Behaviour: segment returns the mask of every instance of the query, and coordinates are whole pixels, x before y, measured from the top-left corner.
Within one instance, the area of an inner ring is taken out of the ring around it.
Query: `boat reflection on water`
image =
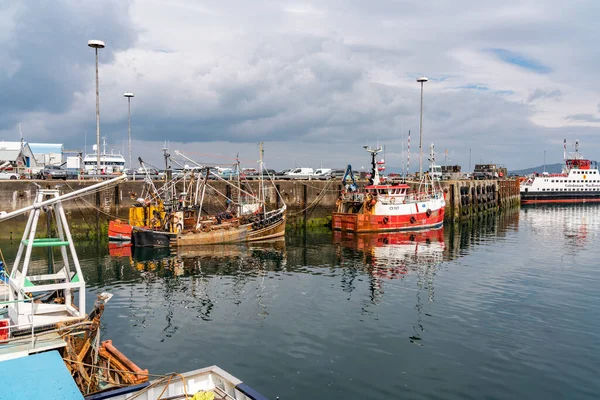
[[[421,334],[424,330],[422,320],[427,304],[434,301],[434,291],[433,280],[436,268],[443,260],[445,248],[443,228],[436,230],[427,230],[412,232],[404,232],[369,234],[347,234],[339,232],[334,233],[334,243],[340,245],[338,255],[342,265],[346,263],[345,256],[349,259],[360,257],[363,267],[370,277],[369,283],[370,299],[371,304],[378,304],[384,295],[384,281],[389,280],[402,279],[410,275],[416,275],[416,320],[408,340],[412,343],[422,346],[422,338]],[[349,248],[353,254],[344,254]],[[366,304],[362,310],[366,310],[370,307]]]
[[[369,273],[373,276],[385,279],[397,279],[401,278],[412,270],[417,270],[421,268],[436,265],[442,261],[445,247],[444,242],[444,233],[443,229],[409,232],[402,232],[367,234],[357,234],[338,232],[334,232],[334,243],[358,251],[362,254],[362,261],[369,269]]]
[[[522,208],[521,223],[529,225],[529,228],[537,235],[552,237],[555,244],[558,241],[563,242],[565,249],[574,250],[580,249],[586,247],[590,241],[594,241],[599,232],[598,227],[600,227],[600,216],[598,204],[556,204],[558,205],[527,206]],[[563,233],[557,237],[555,233],[557,230]]]
[[[108,247],[109,249],[109,255],[112,257],[131,257],[132,253],[132,246],[130,242],[116,241],[109,241]]]
[[[208,275],[229,275],[233,267],[242,268],[248,271],[264,269],[264,261],[271,260],[275,262],[276,268],[280,268],[286,264],[285,249],[285,242],[279,240],[271,242],[244,244],[224,244],[206,245],[194,247],[162,248],[140,247],[129,247],[131,264],[136,269],[141,272],[155,274],[159,276],[174,276],[203,274]],[[236,263],[234,261],[244,259],[243,263]],[[113,251],[122,251],[115,248]]]

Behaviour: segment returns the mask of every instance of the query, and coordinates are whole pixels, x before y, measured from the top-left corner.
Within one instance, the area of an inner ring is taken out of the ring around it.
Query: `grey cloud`
[[[562,98],[563,94],[559,89],[548,90],[537,88],[531,94],[528,98],[528,102],[532,102],[536,100],[543,99],[553,99],[558,101]]]
[[[349,162],[367,163],[362,148],[365,140],[386,142],[392,164],[399,165],[402,132],[412,128],[413,168],[418,137],[419,89],[413,78],[425,74],[432,78],[425,88],[424,145],[434,142],[440,155],[448,147],[452,160],[466,165],[469,147],[473,149],[473,159],[495,160],[515,168],[531,166],[530,156],[557,140],[559,157],[562,137],[591,135],[591,128],[544,128],[530,122],[536,111],[532,102],[543,98],[560,99],[563,93],[544,81],[536,90],[523,81],[528,102],[515,101],[519,88],[498,85],[493,64],[479,70],[472,66],[486,61],[479,48],[509,48],[522,53],[521,43],[532,47],[531,57],[542,60],[557,53],[556,47],[541,57],[539,49],[546,50],[549,36],[544,36],[556,21],[543,16],[521,15],[517,4],[500,11],[516,14],[496,18],[490,5],[473,5],[463,9],[454,3],[433,7],[389,0],[374,2],[354,1],[313,2],[316,13],[308,13],[296,22],[283,11],[285,4],[266,2],[226,4],[163,2],[156,13],[160,14],[148,29],[157,36],[143,36],[136,47],[137,30],[131,20],[129,3],[119,1],[96,3],[63,1],[50,5],[23,2],[12,34],[15,44],[0,54],[20,61],[21,69],[9,80],[0,75],[0,105],[0,129],[15,124],[24,111],[43,111],[37,118],[41,129],[30,134],[37,141],[58,134],[69,147],[83,147],[82,133],[87,129],[90,142],[95,131],[93,104],[93,52],[85,46],[89,38],[105,39],[108,48],[101,51],[101,78],[102,134],[108,136],[113,148],[120,148],[127,131],[126,106],[121,94],[126,90],[134,90],[132,125],[134,140],[151,144],[143,149],[159,148],[165,138],[189,148],[217,150],[226,153],[252,147],[256,141],[272,142],[280,161],[272,167],[282,168],[293,159],[304,165],[320,159],[331,160],[331,166],[342,166]],[[72,114],[74,92],[89,101],[78,117]],[[141,1],[137,4],[136,21],[144,23],[143,11],[159,3]],[[563,73],[555,56],[548,81]],[[467,82],[479,82],[490,90],[460,89]],[[194,6],[216,9],[217,13],[193,13]],[[179,18],[168,10],[185,6],[185,18]],[[54,43],[51,49],[44,41],[36,42],[41,36]],[[21,93],[25,94],[11,103],[6,102]],[[103,78],[112,73],[109,86]],[[57,118],[46,118],[45,110]],[[455,90],[439,90],[452,85]],[[562,83],[563,74],[555,80]]]
[[[94,83],[93,70],[94,58],[92,49],[87,48],[87,39],[100,39],[106,42],[107,47],[100,51],[100,63],[112,63],[115,52],[132,46],[135,42],[137,34],[129,19],[129,2],[115,0],[101,2],[60,0],[50,1],[35,1],[19,2],[13,1],[17,10],[14,17],[14,28],[9,32],[0,52],[0,59],[10,59],[18,66],[11,75],[0,75],[0,129],[13,125],[20,112],[45,111],[52,113],[62,113],[69,109],[75,92],[87,90]]]

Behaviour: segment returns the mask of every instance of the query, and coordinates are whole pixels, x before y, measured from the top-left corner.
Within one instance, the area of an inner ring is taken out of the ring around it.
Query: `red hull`
[[[416,214],[406,215],[378,215],[347,213],[332,213],[332,226],[334,230],[347,231],[359,233],[362,232],[379,232],[409,230],[430,229],[435,229],[443,226],[444,214],[444,208],[434,211],[428,216],[425,212]]]
[[[132,226],[119,220],[115,220],[113,221],[109,221],[108,231],[108,235],[109,239],[114,240],[119,240],[126,241],[131,240],[132,232]]]

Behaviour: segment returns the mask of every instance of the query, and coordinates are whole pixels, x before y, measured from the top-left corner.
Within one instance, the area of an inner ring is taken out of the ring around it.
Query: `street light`
[[[423,84],[428,81],[428,77],[421,77],[417,78],[417,80],[421,85],[421,95],[420,116],[420,134],[419,147],[420,151],[419,168],[419,177],[423,176],[422,175],[422,136],[423,114]]]
[[[98,57],[98,49],[101,49],[105,47],[104,42],[99,40],[88,40],[88,46],[95,49],[95,55],[96,77],[96,132],[97,140],[96,144],[97,162],[97,168],[96,173],[98,174],[100,171],[100,138],[99,105],[99,90]]]
[[[132,169],[132,163],[131,144],[131,98],[133,98],[135,93],[127,92],[123,94],[128,100],[128,140],[129,162],[129,168]]]

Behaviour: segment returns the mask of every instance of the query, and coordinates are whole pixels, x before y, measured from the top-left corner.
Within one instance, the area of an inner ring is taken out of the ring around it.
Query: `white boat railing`
[[[10,286],[10,277],[5,270],[0,271],[2,286],[7,289],[3,294],[2,299],[0,302],[0,308],[6,307],[7,311],[9,305],[16,303],[25,303],[29,302],[31,305],[31,312],[28,318],[28,322],[24,324],[12,324],[11,318],[1,319],[8,321],[8,325],[0,325],[0,333],[6,332],[8,337],[10,338],[12,332],[20,328],[31,327],[31,332],[30,336],[31,342],[31,349],[33,349],[35,344],[35,336],[34,311],[35,299],[30,295],[21,290],[22,299],[10,300],[9,297],[9,291],[13,289]],[[3,345],[0,341],[0,349]]]
[[[401,204],[412,203],[431,200],[432,199],[438,199],[443,198],[443,193],[437,191],[432,193],[423,192],[419,193],[411,193],[404,195],[393,196],[381,195],[374,197],[383,203],[388,204],[392,204],[392,199],[394,199],[394,204]],[[358,193],[347,193],[342,195],[342,200],[346,202],[354,202],[361,203],[365,201],[366,197],[369,193],[360,192]]]

